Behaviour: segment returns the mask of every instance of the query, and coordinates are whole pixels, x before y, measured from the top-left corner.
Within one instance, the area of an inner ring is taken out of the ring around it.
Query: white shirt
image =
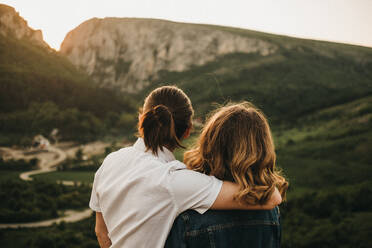
[[[140,137],[133,146],[121,149],[108,155],[95,175],[89,207],[98,212],[102,212],[113,247],[137,248],[142,247],[150,248],[163,247],[174,220],[180,213],[188,209],[193,209],[201,213],[207,211],[214,202],[222,186],[222,182],[214,177],[188,170],[184,164],[176,160],[172,153],[166,148],[158,151],[158,156],[153,155],[150,150],[146,152],[144,141]]]

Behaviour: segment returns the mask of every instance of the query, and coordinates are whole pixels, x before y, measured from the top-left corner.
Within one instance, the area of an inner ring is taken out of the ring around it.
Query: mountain
[[[83,23],[67,34],[61,46],[61,51],[71,62],[91,75],[96,85],[107,88],[118,88],[125,92],[143,96],[156,86],[168,83],[178,85],[190,94],[197,111],[201,116],[211,109],[211,102],[219,103],[230,100],[250,100],[263,108],[268,115],[276,121],[294,119],[301,115],[326,107],[357,99],[372,93],[372,49],[368,48],[342,44],[293,38],[234,28],[209,25],[178,23],[160,20],[127,18],[94,18]]]
[[[121,96],[111,90],[97,88],[91,82],[91,78],[84,72],[79,70],[64,57],[49,47],[42,39],[41,31],[36,31],[28,27],[26,21],[11,7],[0,4],[0,11],[0,135],[0,144],[5,145],[21,143],[28,144],[31,136],[40,133],[48,135],[52,129],[59,128],[64,139],[84,140],[97,138],[99,134],[109,129],[121,119],[120,115],[126,113],[135,113],[135,108],[130,98]]]
[[[194,66],[199,66],[215,60],[219,56],[237,52],[250,54],[257,53],[263,56],[267,56],[277,51],[277,46],[259,39],[235,35],[231,33],[205,26],[178,23],[160,20],[127,18],[108,18],[102,19],[94,18],[81,24],[75,29],[68,33],[61,46],[60,52],[67,56],[73,63],[86,71],[102,86],[119,88],[127,92],[136,92],[149,85],[150,81],[157,78],[159,71],[163,70],[172,71],[183,71]]]

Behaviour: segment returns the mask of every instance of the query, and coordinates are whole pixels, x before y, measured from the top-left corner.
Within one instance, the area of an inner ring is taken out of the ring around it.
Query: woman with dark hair
[[[177,148],[182,146],[180,141],[189,135],[193,113],[191,102],[183,91],[173,86],[165,86],[156,89],[149,94],[144,103],[143,109],[139,116],[139,121],[138,125],[139,137],[133,146],[121,149],[108,155],[95,175],[90,203],[90,207],[96,212],[96,232],[101,247],[163,247],[174,220],[178,215],[188,209],[192,209],[201,214],[210,209],[272,209],[282,201],[278,190],[273,190],[265,196],[266,204],[248,204],[234,200],[234,195],[240,193],[240,186],[234,183],[220,180],[213,176],[209,176],[187,169],[184,164],[176,160],[172,152]]]
[[[258,204],[266,204],[277,187],[285,200],[288,183],[276,168],[276,156],[272,137],[269,125],[263,113],[248,102],[243,103],[226,106],[218,109],[211,115],[198,138],[196,146],[184,154],[184,162],[189,169],[213,176],[221,180],[225,180],[239,184],[239,189],[234,195],[235,199],[243,204],[253,205]],[[238,247],[269,248],[280,247],[280,233],[279,208],[268,211],[207,211],[203,216],[194,211],[186,211],[177,218],[166,243],[167,248],[174,247],[205,248],[210,247],[231,248]]]

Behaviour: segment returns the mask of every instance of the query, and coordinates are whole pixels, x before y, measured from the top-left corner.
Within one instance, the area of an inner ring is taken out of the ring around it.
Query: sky
[[[182,22],[223,25],[296,37],[339,42],[372,47],[372,0],[223,0],[103,0],[66,0],[62,1],[52,0],[0,0],[1,3],[14,7],[32,28],[42,30],[45,41],[52,47],[58,50],[66,34],[83,22],[94,17],[134,17],[163,19]]]

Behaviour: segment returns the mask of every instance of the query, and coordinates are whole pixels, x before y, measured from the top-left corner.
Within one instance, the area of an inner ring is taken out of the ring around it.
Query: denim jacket
[[[272,210],[239,211],[235,210],[224,211],[210,210],[202,215],[192,210],[185,211],[178,216],[175,221],[165,244],[165,248],[233,248],[237,247],[264,248],[280,248],[281,232],[279,208],[277,207]]]

